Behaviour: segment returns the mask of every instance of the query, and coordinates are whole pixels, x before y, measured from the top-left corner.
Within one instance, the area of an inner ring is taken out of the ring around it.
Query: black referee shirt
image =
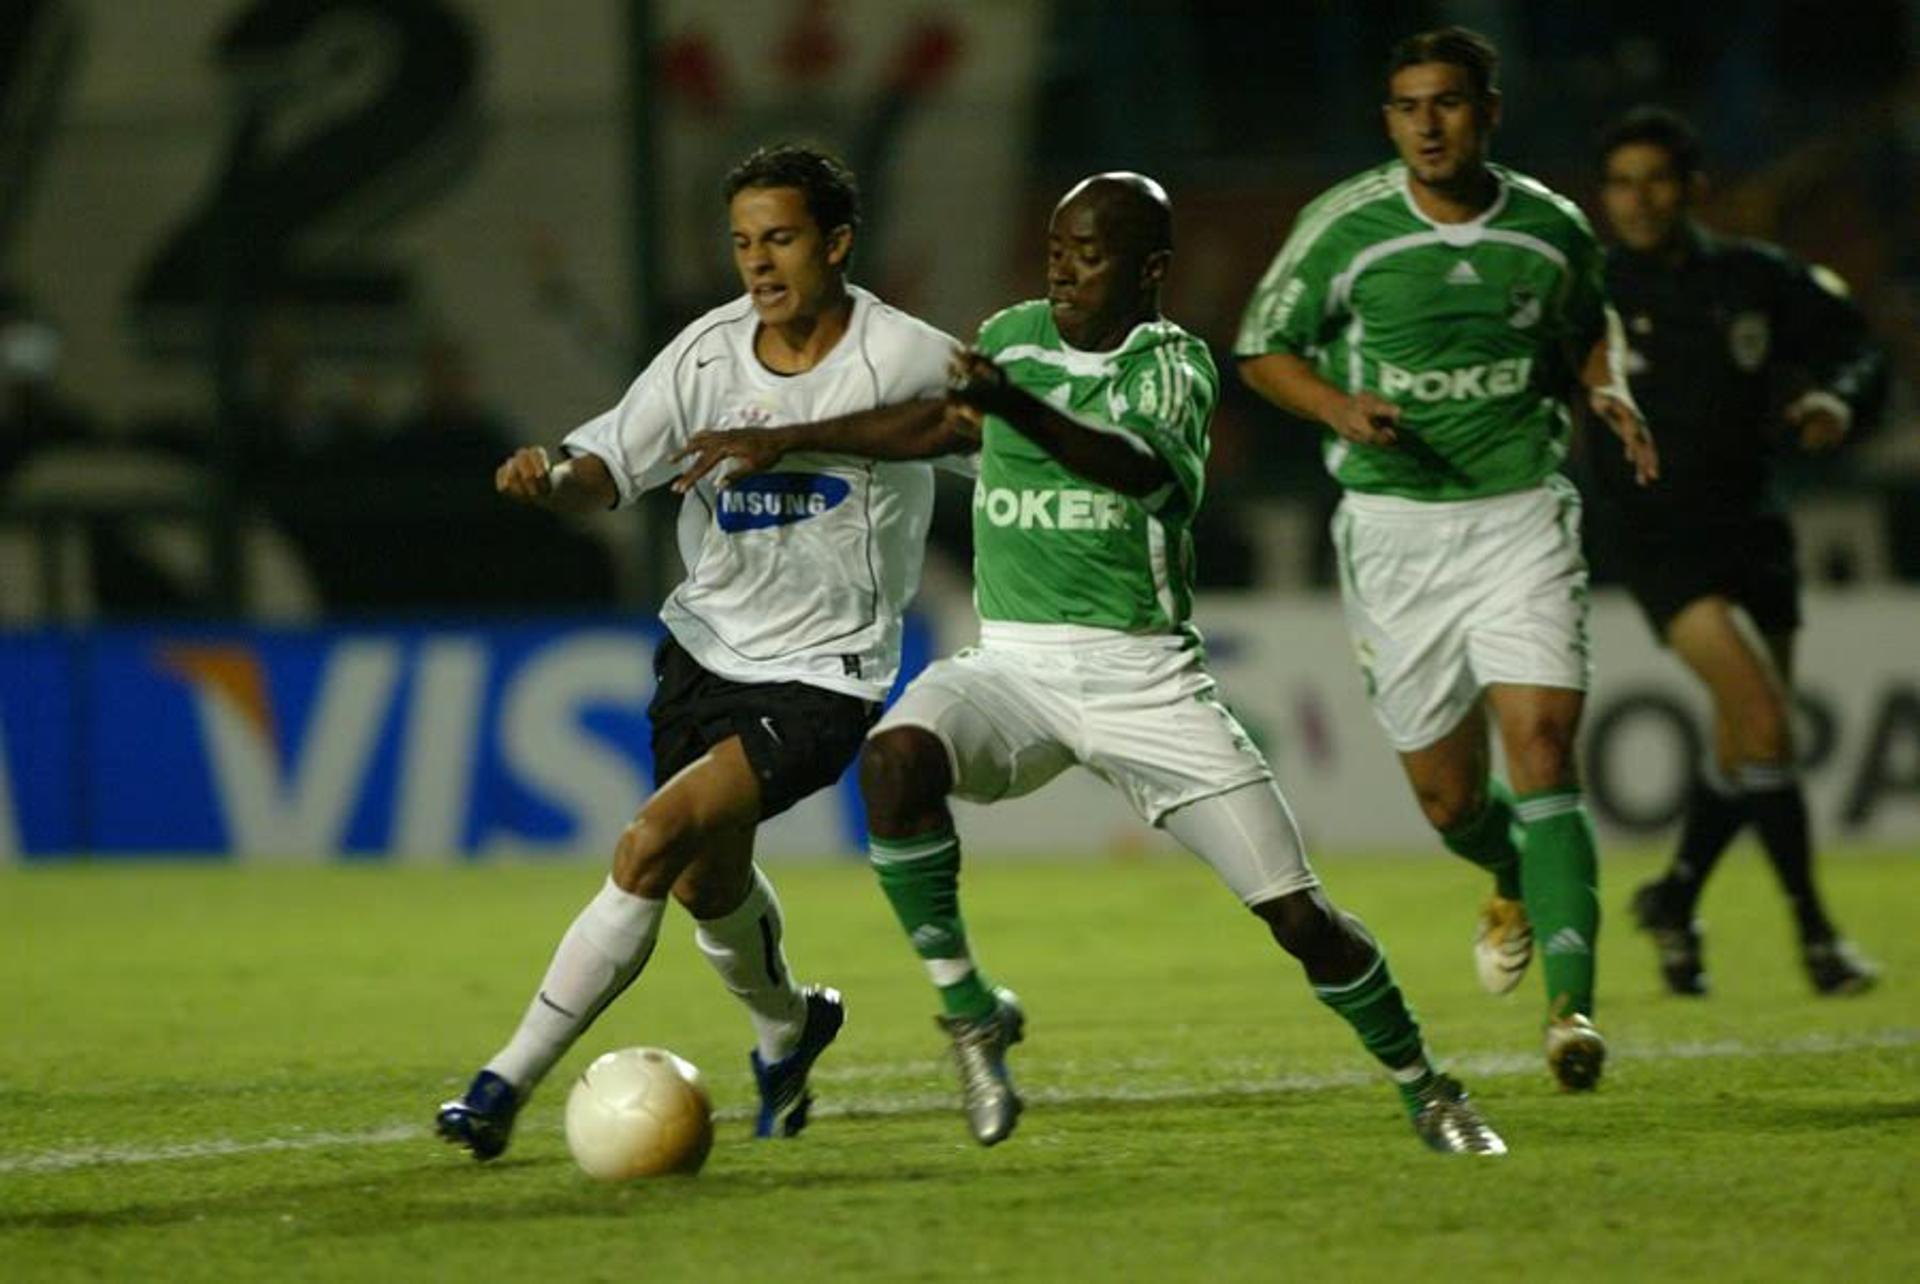
[[[1864,416],[1881,359],[1857,310],[1785,251],[1764,242],[1718,237],[1692,224],[1684,258],[1677,266],[1615,246],[1606,255],[1607,292],[1625,327],[1631,389],[1660,449],[1661,478],[1649,487],[1636,486],[1630,467],[1608,438],[1594,440],[1589,464],[1601,498],[1634,526],[1669,528],[1726,522],[1778,508],[1770,486],[1769,454],[1789,440],[1781,416],[1790,401],[1809,391],[1826,390]]]

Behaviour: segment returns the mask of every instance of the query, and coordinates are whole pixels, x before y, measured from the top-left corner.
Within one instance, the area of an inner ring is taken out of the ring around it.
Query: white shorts
[[[1376,716],[1396,749],[1407,752],[1430,746],[1453,730],[1476,708],[1482,689],[1493,682],[1586,690],[1592,677],[1588,633],[1588,573],[1580,543],[1580,498],[1571,483],[1556,474],[1535,488],[1481,500],[1426,502],[1363,494],[1347,494],[1334,514],[1332,529],[1341,572],[1343,608]]]
[[[1178,635],[1135,636],[1100,630],[985,623],[981,645],[936,662],[915,679],[870,735],[907,725],[931,731],[946,747],[957,797],[984,804],[1029,794],[1072,766],[1081,764],[1120,790],[1139,815],[1154,826],[1177,807],[1271,777],[1271,770],[1239,722],[1221,703],[1198,646]]]

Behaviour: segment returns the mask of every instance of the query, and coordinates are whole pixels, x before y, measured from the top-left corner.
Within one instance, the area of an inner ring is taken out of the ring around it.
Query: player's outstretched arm
[[[717,484],[724,487],[733,479],[763,472],[777,465],[785,455],[797,452],[840,453],[881,460],[911,460],[974,452],[978,447],[978,435],[973,426],[941,399],[924,399],[880,407],[816,422],[758,429],[710,430],[695,434],[675,457],[687,462],[671,488],[682,494],[725,461],[732,464]]]
[[[1291,353],[1279,352],[1244,358],[1238,363],[1242,380],[1262,397],[1292,415],[1325,425],[1345,440],[1369,446],[1394,446],[1397,441],[1396,429],[1400,416],[1400,407],[1366,390],[1351,395],[1323,379],[1309,362]]]
[[[1148,496],[1174,482],[1172,470],[1158,454],[1131,435],[1091,427],[1063,414],[1011,382],[991,358],[973,349],[956,353],[951,371],[950,402],[974,413],[996,415],[1043,449],[1068,470],[1089,481],[1133,498]]]
[[[1590,409],[1622,442],[1624,456],[1633,468],[1637,485],[1647,486],[1659,478],[1659,458],[1654,439],[1613,360],[1609,339],[1603,335],[1589,350],[1581,367],[1581,381],[1587,389]]]
[[[544,447],[522,447],[496,469],[495,484],[497,492],[511,500],[562,513],[579,514],[601,511],[613,507],[618,499],[617,487],[605,463],[595,455],[585,454],[552,465]]]

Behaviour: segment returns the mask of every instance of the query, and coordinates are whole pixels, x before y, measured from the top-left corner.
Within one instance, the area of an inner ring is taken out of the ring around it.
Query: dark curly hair
[[[798,144],[781,144],[757,149],[730,170],[723,185],[725,198],[729,203],[740,191],[751,188],[792,188],[801,191],[810,214],[824,233],[843,226],[857,231],[860,220],[860,200],[857,182],[851,170],[836,157],[820,149]]]

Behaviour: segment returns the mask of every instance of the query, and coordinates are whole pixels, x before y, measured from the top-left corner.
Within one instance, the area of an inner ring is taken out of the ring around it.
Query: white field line
[[[421,1140],[430,1134],[423,1125],[397,1123],[361,1132],[319,1132],[256,1140],[214,1139],[150,1147],[87,1146],[34,1153],[0,1154],[0,1174],[65,1172],[86,1167],[132,1165],[255,1154],[369,1146]],[[1070,1106],[1110,1103],[1149,1103],[1306,1093],[1380,1082],[1380,1074],[1360,1068],[1330,1073],[1208,1078],[1131,1087],[1029,1089],[1024,1095],[1031,1103]],[[1660,1062],[1824,1055],[1920,1047],[1920,1029],[1891,1029],[1850,1036],[1811,1035],[1764,1043],[1723,1040],[1618,1047],[1610,1054],[1615,1061]],[[816,1117],[885,1118],[941,1111],[954,1107],[953,1093],[944,1091],[847,1098],[817,1108]],[[1471,1080],[1543,1073],[1539,1057],[1505,1053],[1485,1053],[1445,1059],[1445,1067]],[[817,1075],[822,1086],[862,1079],[909,1076],[926,1070],[926,1062],[907,1065],[853,1067]],[[1148,1071],[1171,1064],[1165,1059],[1100,1063],[1102,1073]],[[721,1121],[745,1120],[751,1112],[742,1106],[715,1111]],[[1072,1072],[1072,1066],[1054,1065],[1053,1073]]]

